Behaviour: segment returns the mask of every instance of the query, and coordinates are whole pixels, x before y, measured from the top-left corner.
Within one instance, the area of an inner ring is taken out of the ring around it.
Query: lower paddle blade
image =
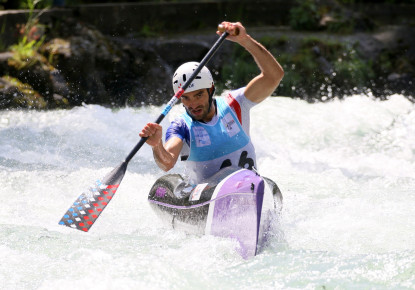
[[[105,208],[111,200],[118,188],[124,176],[128,164],[124,162],[114,169],[101,180],[97,180],[88,190],[84,192],[78,197],[59,222],[60,225],[64,225],[69,227],[87,232],[95,222]]]

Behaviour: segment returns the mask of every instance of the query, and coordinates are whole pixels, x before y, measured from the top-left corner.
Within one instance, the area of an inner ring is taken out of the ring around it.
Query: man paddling
[[[227,97],[213,98],[215,90],[212,75],[205,66],[185,91],[181,98],[186,111],[172,122],[166,132],[166,143],[162,143],[162,126],[155,123],[147,123],[140,133],[140,137],[148,137],[146,143],[152,147],[154,158],[158,166],[165,171],[172,169],[181,155],[181,160],[186,160],[187,174],[192,182],[199,183],[225,167],[244,168],[251,168],[256,167],[256,160],[254,147],[249,136],[250,109],[271,95],[283,78],[284,72],[281,66],[267,49],[247,34],[246,30],[241,23],[222,22],[225,31],[229,33],[227,39],[236,42],[247,50],[253,57],[261,72],[249,82],[246,86],[230,92]],[[175,93],[179,90],[197,67],[199,63],[192,62],[184,64],[177,69],[173,76],[173,88]],[[221,31],[216,32],[221,35]]]

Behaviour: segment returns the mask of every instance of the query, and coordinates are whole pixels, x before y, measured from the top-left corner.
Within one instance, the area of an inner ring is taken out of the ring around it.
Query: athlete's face
[[[214,114],[214,106],[211,106],[211,110],[209,112],[209,95],[207,89],[202,89],[194,91],[185,94],[181,96],[181,100],[188,112],[193,118],[199,121],[210,121]]]

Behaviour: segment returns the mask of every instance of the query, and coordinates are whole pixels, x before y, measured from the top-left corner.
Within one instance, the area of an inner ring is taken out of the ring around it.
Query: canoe
[[[169,174],[161,177],[153,185],[148,196],[148,200],[153,209],[162,220],[174,228],[195,234],[204,234],[233,239],[237,241],[236,249],[241,256],[246,259],[258,254],[266,243],[272,220],[275,219],[282,206],[282,195],[277,185],[270,179],[260,176],[257,172],[246,169],[242,169],[235,171],[229,168],[223,168],[211,178],[202,183],[195,185],[188,183],[186,178],[179,174]]]

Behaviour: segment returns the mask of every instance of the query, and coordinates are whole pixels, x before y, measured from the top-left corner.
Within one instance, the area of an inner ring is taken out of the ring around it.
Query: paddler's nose
[[[189,98],[189,100],[187,106],[188,109],[191,110],[197,107],[198,106],[197,101],[195,98]]]

